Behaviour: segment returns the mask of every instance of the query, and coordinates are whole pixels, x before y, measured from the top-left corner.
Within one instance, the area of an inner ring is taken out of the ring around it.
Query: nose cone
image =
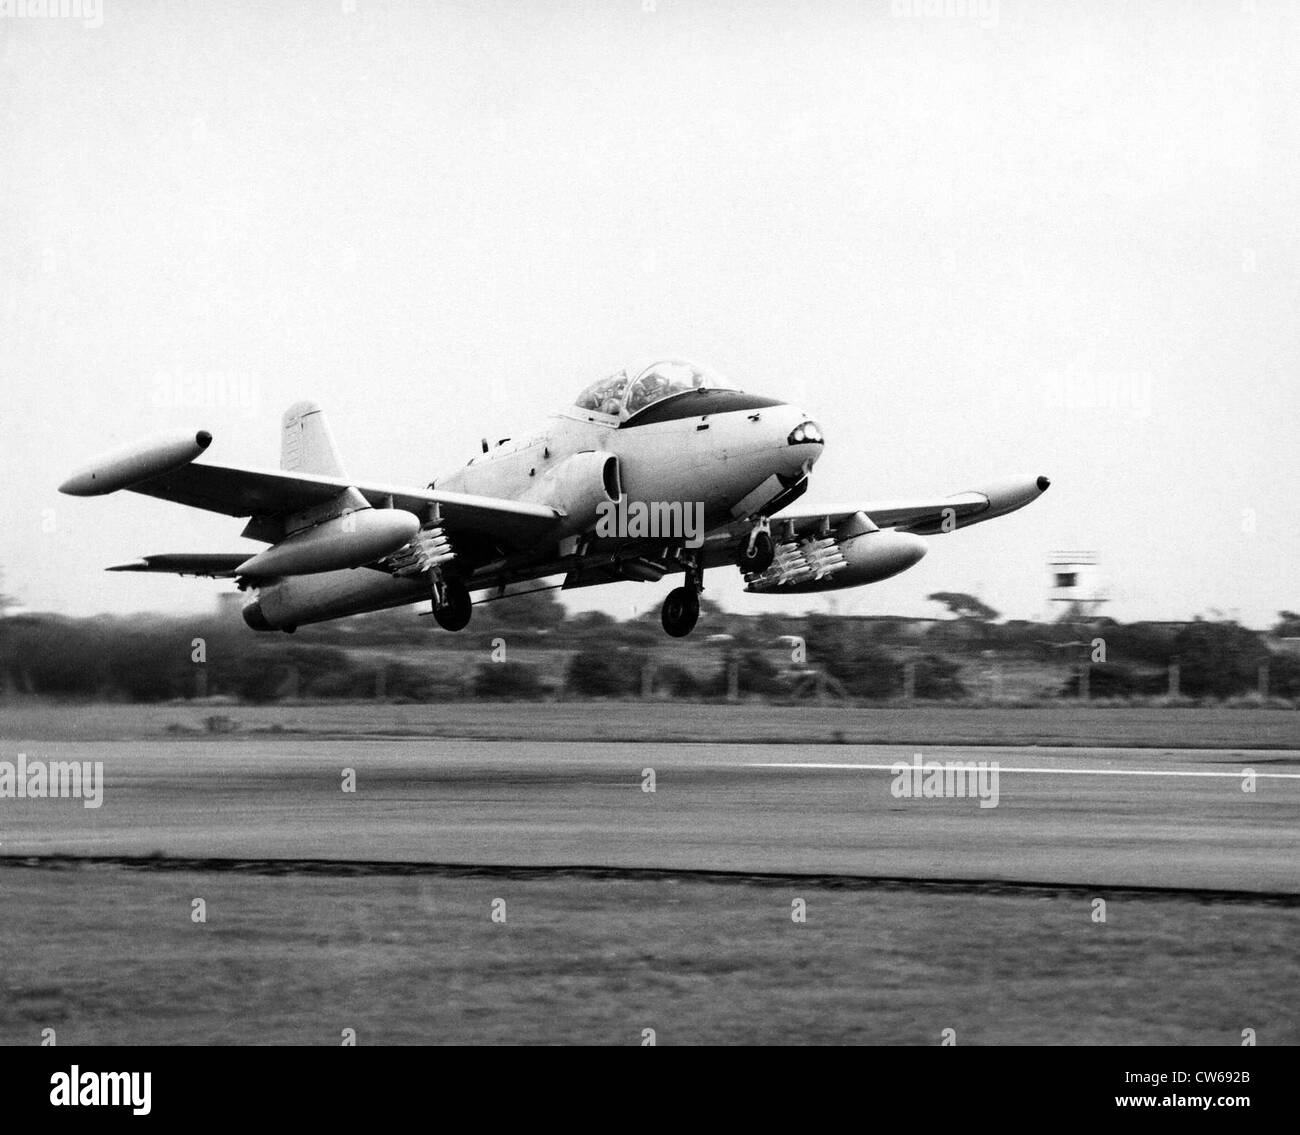
[[[796,407],[787,407],[786,421],[793,423],[785,437],[785,443],[792,460],[792,468],[805,472],[820,458],[825,446],[825,439],[820,425]]]
[[[715,455],[728,462],[729,468],[735,472],[737,484],[747,480],[746,490],[774,474],[793,483],[804,479],[823,452],[824,440],[820,426],[797,406],[755,394],[749,404],[739,407],[722,421],[718,414],[711,419],[719,428],[699,435]]]

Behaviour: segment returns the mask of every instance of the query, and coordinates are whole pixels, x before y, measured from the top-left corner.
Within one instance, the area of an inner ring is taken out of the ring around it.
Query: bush
[[[553,629],[565,622],[566,610],[557,598],[554,589],[545,588],[525,591],[517,594],[509,594],[503,599],[491,604],[493,621],[499,628],[533,629]]]
[[[641,656],[630,651],[621,651],[609,644],[600,643],[586,647],[573,655],[566,670],[566,686],[573,693],[593,697],[615,697],[624,696],[640,690],[641,670],[644,660]]]
[[[270,645],[232,660],[236,693],[249,702],[262,703],[292,695],[303,696],[328,698],[372,696],[374,691],[374,670],[356,668],[338,648]],[[222,664],[223,677],[227,668]]]
[[[960,665],[935,655],[926,655],[915,663],[915,682],[914,693],[917,698],[940,700],[960,699],[966,696],[968,691],[960,679]]]
[[[385,673],[385,696],[394,701],[417,702],[427,702],[437,700],[447,692],[428,671],[416,666],[399,662],[388,664]]]
[[[725,696],[729,691],[729,669],[734,663],[738,668],[737,679],[738,693],[769,695],[785,692],[786,688],[778,678],[779,672],[762,652],[747,649],[736,656],[727,656],[708,684],[708,692],[716,696]]]
[[[1167,675],[1162,673],[1153,674],[1141,672],[1130,666],[1113,663],[1099,663],[1091,665],[1089,676],[1089,698],[1118,698],[1125,699],[1140,696],[1156,696],[1166,694],[1168,689]],[[1075,672],[1064,682],[1060,692],[1063,697],[1080,697],[1079,673]]]
[[[372,667],[346,667],[326,673],[312,675],[305,681],[300,671],[296,694],[294,690],[294,681],[290,665],[281,665],[268,676],[267,697],[263,699],[298,696],[320,699],[360,700],[374,698],[376,690],[377,670]]]
[[[574,615],[569,621],[569,628],[575,635],[584,636],[594,633],[604,635],[615,623],[613,617],[603,611],[593,610]]]
[[[475,697],[505,700],[536,699],[543,696],[544,690],[533,667],[517,662],[483,663],[477,669],[473,681],[473,692]]]
[[[1098,629],[1097,635],[1104,638],[1108,657],[1118,662],[1142,664],[1157,667],[1167,667],[1174,657],[1177,631],[1166,625],[1139,622],[1130,624],[1109,626]]]
[[[104,682],[104,638],[93,628],[67,620],[56,620],[38,616],[17,616],[4,620],[4,651],[10,671],[20,688],[41,695],[89,695],[98,691]]]
[[[656,619],[654,626],[647,622],[627,621],[610,628],[607,632],[616,643],[633,647],[654,647],[662,643],[664,634]]]
[[[144,632],[127,634],[110,639],[106,647],[105,658],[110,684],[133,701],[148,702],[194,695],[196,664],[191,659],[191,636],[174,632],[164,634]]]
[[[1269,660],[1269,692],[1271,696],[1290,699],[1300,698],[1300,657],[1287,654],[1275,654]]]
[[[676,698],[694,697],[700,692],[700,686],[692,673],[679,665],[669,664],[660,667],[656,674],[655,683],[658,688]]]
[[[1188,696],[1224,698],[1256,688],[1259,664],[1269,659],[1269,654],[1259,635],[1234,623],[1197,622],[1181,629],[1174,639],[1175,656],[1181,667],[1180,691]]]

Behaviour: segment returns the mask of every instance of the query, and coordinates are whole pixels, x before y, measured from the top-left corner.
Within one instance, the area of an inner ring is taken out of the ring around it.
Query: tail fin
[[[300,401],[285,410],[282,423],[281,469],[289,471],[335,476],[345,476],[341,463],[338,458],[334,440],[323,411],[313,401]]]

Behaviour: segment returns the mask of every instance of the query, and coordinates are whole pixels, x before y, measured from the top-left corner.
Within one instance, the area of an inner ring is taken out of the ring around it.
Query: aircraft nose
[[[806,476],[823,453],[825,446],[825,439],[820,425],[801,411],[792,408],[795,423],[786,436],[786,451],[790,460],[789,475]]]
[[[800,478],[807,475],[824,450],[825,440],[821,426],[797,405],[773,401],[769,405],[746,412],[751,433],[746,432],[748,442],[745,448],[759,464],[786,477]]]

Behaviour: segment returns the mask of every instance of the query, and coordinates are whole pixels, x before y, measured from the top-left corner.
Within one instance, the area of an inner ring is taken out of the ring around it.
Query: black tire
[[[775,556],[775,544],[769,533],[760,531],[754,539],[752,550],[747,541],[742,543],[737,554],[737,564],[744,573],[761,573],[771,566]]]
[[[662,608],[661,619],[664,629],[668,635],[679,638],[687,636],[694,629],[699,617],[700,607],[698,594],[691,587],[679,587],[671,591],[665,599]]]
[[[454,632],[463,629],[470,621],[472,613],[472,601],[469,593],[463,585],[457,582],[447,582],[444,586],[445,605],[434,609],[434,618],[443,629]]]

